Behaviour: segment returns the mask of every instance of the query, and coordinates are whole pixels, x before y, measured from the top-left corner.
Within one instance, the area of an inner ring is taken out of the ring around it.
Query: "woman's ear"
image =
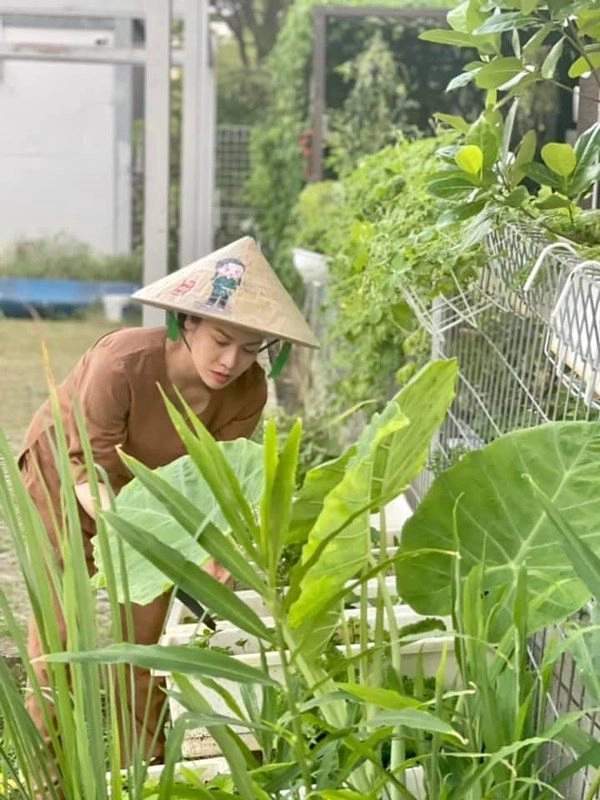
[[[180,325],[184,331],[192,331],[196,329],[201,322],[201,318],[197,317],[187,314],[180,314]]]

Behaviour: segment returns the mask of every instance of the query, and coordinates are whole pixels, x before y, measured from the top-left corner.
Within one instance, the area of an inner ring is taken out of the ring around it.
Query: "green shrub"
[[[267,65],[271,81],[270,103],[264,110],[262,123],[253,129],[251,151],[251,174],[248,184],[248,204],[253,208],[257,234],[263,248],[286,285],[293,290],[298,280],[291,266],[289,249],[292,244],[289,230],[292,211],[299,195],[306,182],[299,137],[312,128],[310,104],[310,85],[313,51],[314,8],[318,5],[317,0],[297,0],[289,9],[275,46],[270,54]],[[400,6],[423,7],[449,7],[450,0],[419,1],[400,3],[396,0],[383,0],[377,6],[395,8]],[[421,89],[411,86],[411,95],[421,102],[432,94],[431,77],[424,76],[427,84]],[[336,43],[328,54],[328,83],[339,48]],[[331,0],[330,6],[360,6],[369,4],[344,0]],[[343,54],[342,62],[351,56]],[[387,19],[383,28],[390,26]]]
[[[0,257],[0,274],[6,276],[36,278],[54,278],[92,280],[141,282],[142,274],[142,260],[140,254],[106,255],[96,255],[88,245],[65,234],[59,234],[53,237],[25,240],[21,240],[5,250]]]
[[[384,400],[391,394],[396,383],[405,381],[430,355],[430,342],[427,334],[419,328],[403,293],[409,288],[426,309],[438,294],[453,295],[476,275],[483,256],[480,249],[458,250],[456,227],[438,227],[435,223],[445,204],[427,194],[427,180],[435,168],[434,153],[451,140],[445,135],[400,143],[364,159],[356,169],[340,182],[309,185],[301,194],[295,213],[294,241],[331,256],[326,344],[332,352],[327,365],[335,380],[332,396],[338,410],[367,399]]]

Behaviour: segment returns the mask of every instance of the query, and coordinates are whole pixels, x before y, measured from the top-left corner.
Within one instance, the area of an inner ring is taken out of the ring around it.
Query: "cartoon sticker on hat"
[[[225,310],[231,297],[241,284],[243,275],[246,268],[242,261],[236,258],[229,258],[218,260],[215,266],[215,271],[212,280],[211,294],[205,302],[205,305]]]

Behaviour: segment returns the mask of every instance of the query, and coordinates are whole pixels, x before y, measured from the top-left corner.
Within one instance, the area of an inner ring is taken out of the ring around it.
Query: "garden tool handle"
[[[216,631],[217,627],[216,621],[214,619],[197,600],[189,595],[181,589],[177,587],[175,594],[176,598],[181,602],[193,613],[198,617],[199,621],[212,631]]]

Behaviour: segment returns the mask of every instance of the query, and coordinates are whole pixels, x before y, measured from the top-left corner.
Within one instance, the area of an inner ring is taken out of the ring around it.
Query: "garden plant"
[[[444,213],[441,222],[472,219],[471,233],[479,238],[496,223],[498,211],[533,222],[545,229],[548,234],[565,238],[579,245],[581,253],[590,257],[588,248],[598,244],[600,233],[598,213],[582,209],[600,175],[600,126],[597,122],[581,134],[573,144],[549,141],[540,150],[535,129],[518,130],[517,121],[521,108],[532,94],[545,84],[554,84],[563,92],[573,93],[579,79],[587,74],[598,92],[598,43],[600,36],[600,11],[586,2],[551,2],[534,0],[525,4],[517,3],[487,4],[463,2],[446,14],[449,28],[424,32],[420,37],[427,41],[474,49],[478,54],[448,86],[449,92],[470,83],[484,93],[485,109],[474,123],[459,117],[442,114],[438,117],[461,134],[460,141],[451,148],[441,151],[442,169],[431,179],[430,190],[436,197],[453,200],[453,207]],[[583,89],[581,103],[587,90]]]
[[[185,727],[207,726],[227,759],[231,776],[214,784],[223,797],[272,798],[308,795],[325,798],[392,797],[504,798],[560,796],[560,782],[597,756],[598,744],[578,731],[576,722],[584,712],[571,712],[555,722],[545,720],[544,697],[555,661],[564,645],[549,649],[539,668],[528,660],[526,643],[531,633],[568,617],[590,596],[564,552],[558,532],[524,473],[546,494],[595,553],[598,539],[592,524],[594,499],[589,493],[600,435],[592,423],[557,423],[507,435],[443,473],[405,527],[398,553],[374,552],[370,515],[403,490],[425,463],[429,442],[453,396],[456,364],[435,361],[418,374],[366,427],[358,442],[333,462],[309,470],[301,487],[295,486],[294,471],[302,433],[299,424],[279,443],[273,422],[266,424],[264,444],[215,443],[199,423],[193,426],[174,406],[169,409],[190,453],[181,462],[153,472],[127,460],[136,477],[104,517],[108,527],[102,565],[106,575],[112,549],[130,569],[133,596],[156,593],[173,583],[263,646],[264,667],[251,672],[235,656],[205,647],[117,644],[95,651],[53,655],[51,660],[85,665],[134,663],[172,672],[176,697],[189,711],[174,726],[170,739],[171,768],[164,770],[157,788],[158,796],[206,796],[210,784],[172,788],[172,771]],[[449,673],[450,647],[440,658],[432,692],[424,692],[424,674],[416,673],[414,693],[407,695],[402,677],[403,649],[439,627],[439,615],[452,617],[450,633],[458,659],[458,675]],[[241,602],[232,588],[219,585],[198,566],[207,554],[224,563],[240,584],[255,590],[270,611],[272,626]],[[437,618],[400,631],[384,572],[393,566],[400,596],[415,609]],[[558,777],[544,776],[544,745],[551,741],[574,750],[572,765]],[[278,561],[289,543],[301,543],[303,553],[283,583]],[[344,603],[358,594],[361,612],[357,637],[344,623]],[[260,762],[239,738],[240,725],[252,731],[263,748]],[[278,652],[284,675],[275,682],[266,666],[271,648]],[[222,694],[229,712],[216,714],[204,695],[212,690]],[[159,572],[133,570],[137,558],[120,539],[148,558]],[[240,706],[223,681],[247,684]],[[374,602],[377,616],[374,632],[365,630],[366,608]],[[592,631],[573,634],[580,647],[590,647]],[[332,662],[331,639],[335,632],[344,643]],[[424,772],[420,785],[409,770],[418,765]],[[378,590],[367,591],[374,578]]]

